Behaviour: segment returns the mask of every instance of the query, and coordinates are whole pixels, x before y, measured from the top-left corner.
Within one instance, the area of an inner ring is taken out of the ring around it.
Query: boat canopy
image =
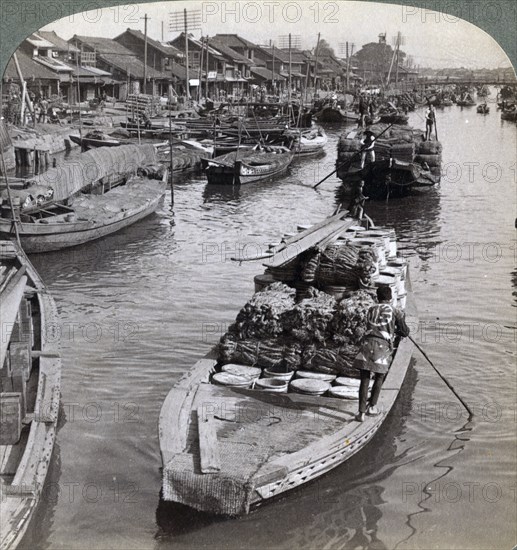
[[[129,175],[134,174],[140,165],[156,162],[156,149],[152,144],[136,145],[129,144],[111,148],[107,147],[97,148],[81,154],[77,159],[67,161],[57,167],[51,169],[31,179],[27,188],[22,190],[12,192],[13,196],[18,196],[22,199],[28,195],[39,196],[42,188],[52,190],[52,201],[62,201],[98,182],[103,178],[112,175]]]

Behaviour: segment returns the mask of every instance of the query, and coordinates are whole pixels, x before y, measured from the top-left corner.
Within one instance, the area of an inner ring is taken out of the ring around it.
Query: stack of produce
[[[323,342],[329,337],[328,329],[334,315],[336,306],[336,300],[331,296],[312,287],[307,290],[307,296],[283,316],[285,333],[298,342],[305,343],[312,341]]]
[[[283,332],[283,316],[293,308],[295,304],[295,290],[281,283],[277,282],[270,285],[262,291],[254,294],[252,298],[245,305],[238,314],[235,325],[235,331],[240,339],[249,338],[268,338],[277,336]]]
[[[376,270],[376,259],[375,252],[369,248],[358,247],[348,244],[345,246],[335,245],[327,247],[321,254],[318,267],[316,274],[316,281],[321,287],[330,286],[342,286],[349,290],[355,290],[362,287],[371,286],[372,282],[372,277]]]
[[[416,143],[416,154],[414,160],[414,162],[421,164],[427,163],[433,175],[441,175],[442,154],[442,144],[438,141],[422,141]]]
[[[309,344],[304,349],[302,360],[304,370],[308,370],[328,374],[332,374],[357,378],[359,377],[359,371],[351,366],[360,348],[354,345],[341,345],[330,343],[326,346],[322,346],[317,344]]]

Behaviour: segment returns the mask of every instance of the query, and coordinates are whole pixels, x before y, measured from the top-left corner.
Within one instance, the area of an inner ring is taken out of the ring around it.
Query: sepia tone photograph
[[[0,40],[0,550],[195,550],[199,549],[508,550],[517,547],[517,115],[516,36],[517,6],[505,0],[395,3],[356,1],[175,1],[132,4],[64,2],[9,3],[1,6]]]

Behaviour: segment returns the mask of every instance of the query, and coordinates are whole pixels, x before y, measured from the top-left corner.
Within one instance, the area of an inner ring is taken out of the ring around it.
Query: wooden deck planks
[[[220,457],[216,432],[215,419],[212,411],[206,411],[206,407],[200,406],[197,410],[197,418],[198,434],[200,453],[200,465],[202,473],[212,473],[220,471],[221,467]]]

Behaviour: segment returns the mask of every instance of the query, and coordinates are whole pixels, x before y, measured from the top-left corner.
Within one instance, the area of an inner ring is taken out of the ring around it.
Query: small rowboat
[[[219,184],[240,185],[272,178],[285,172],[293,160],[294,152],[283,146],[275,146],[271,145],[244,151],[239,150],[211,159],[202,159],[204,169],[210,184]]]
[[[301,131],[294,130],[288,131],[285,133],[294,138],[294,141],[292,149],[297,157],[314,155],[322,153],[325,146],[328,142],[328,138],[323,128],[319,127]]]
[[[316,478],[338,466],[366,446],[381,427],[398,396],[412,356],[413,344],[408,338],[398,342],[378,403],[380,415],[368,417],[361,423],[354,420],[358,402],[351,398],[351,389],[333,391],[335,396],[316,395],[326,389],[328,383],[320,380],[297,378],[293,383],[298,386],[297,391],[287,393],[284,387],[274,391],[256,384],[254,388],[216,385],[212,382],[214,374],[220,370],[215,350],[199,361],[179,381],[166,397],[160,414],[159,433],[163,467],[163,498],[214,514],[241,515],[249,513],[252,508]],[[357,221],[349,218],[342,220],[335,218],[305,231],[283,251],[282,261],[287,261],[308,247],[335,238]],[[408,280],[406,318],[413,327],[418,320]],[[278,386],[286,386],[286,381],[276,380]]]
[[[485,104],[479,104],[477,108],[477,113],[482,114],[489,114],[490,110],[490,108]]]
[[[25,532],[41,497],[41,492],[50,464],[56,432],[60,395],[61,361],[59,353],[58,315],[55,303],[31,263],[14,242],[0,240],[0,279],[1,323],[4,333],[0,343],[0,398],[1,406],[0,441],[0,549],[7,550],[16,548]]]
[[[91,148],[102,147],[115,147],[130,142],[126,140],[119,140],[107,135],[102,132],[96,131],[87,133],[83,138],[73,135],[69,135],[70,140],[75,143],[79,145],[86,150]]]

